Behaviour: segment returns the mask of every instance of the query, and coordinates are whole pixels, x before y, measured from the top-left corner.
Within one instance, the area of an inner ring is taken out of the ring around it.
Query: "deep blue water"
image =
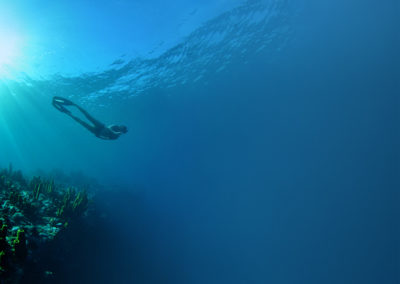
[[[217,15],[172,46],[154,57],[115,57],[113,64],[98,71],[72,75],[62,74],[41,78],[28,74],[20,80],[7,79],[0,82],[0,164],[6,165],[10,162],[27,173],[58,168],[67,171],[80,171],[105,185],[97,195],[100,228],[97,235],[83,242],[82,252],[70,269],[76,273],[64,275],[66,284],[76,279],[85,283],[400,283],[399,209],[399,137],[400,51],[399,8],[395,0],[377,4],[370,1],[299,3],[279,1],[250,1]],[[53,95],[65,96],[82,105],[101,120],[127,124],[129,132],[115,141],[102,141],[54,109],[50,103]],[[116,38],[125,36],[116,32]]]

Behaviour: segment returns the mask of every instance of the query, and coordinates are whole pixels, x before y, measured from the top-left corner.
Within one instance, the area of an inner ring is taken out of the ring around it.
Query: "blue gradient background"
[[[42,81],[35,77],[37,70],[22,81],[4,80],[0,85],[0,163],[6,165],[10,162],[28,173],[38,169],[79,170],[107,185],[97,196],[100,230],[82,246],[82,255],[71,259],[71,274],[62,275],[66,284],[77,278],[84,283],[400,283],[399,210],[399,109],[400,105],[399,8],[395,1],[303,1],[259,1],[239,2],[217,1],[131,2],[59,2],[42,6],[37,3],[26,6],[21,2],[13,7],[29,24],[38,12],[45,16],[31,28],[43,34],[41,49],[57,51],[37,66],[47,77],[53,68],[66,77],[50,77]],[[101,141],[53,109],[50,104],[51,95],[67,95],[104,121],[128,124],[129,133],[116,141]],[[173,76],[140,91],[134,88],[102,91],[102,87],[95,88],[91,84],[114,86],[111,79],[120,74],[106,65],[118,59],[124,61],[123,66],[138,58],[154,69],[148,73],[127,68],[130,75],[142,72],[154,80],[162,77],[156,70],[182,67],[182,73],[205,71],[200,80],[188,77],[170,85]],[[225,70],[218,72],[219,48],[202,48],[199,56],[194,50],[207,40],[198,34],[187,36],[205,22],[202,32],[211,35],[217,26],[245,32],[218,45],[229,57]],[[242,15],[250,22],[257,3],[264,3],[272,9],[268,23],[252,30],[241,22],[218,17],[223,12]],[[178,45],[189,47],[184,59],[171,66],[165,63],[165,54]],[[61,50],[52,36],[57,33],[71,48]],[[248,42],[245,48],[235,49],[232,42]],[[209,55],[214,61],[201,65]],[[268,35],[264,41],[258,31]],[[230,10],[239,4],[240,10]],[[258,52],[258,45],[266,46]]]

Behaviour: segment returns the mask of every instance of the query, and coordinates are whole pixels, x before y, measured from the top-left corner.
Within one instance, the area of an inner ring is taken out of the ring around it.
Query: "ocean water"
[[[248,1],[174,1],[170,3],[132,1],[100,2],[94,6],[90,1],[24,4],[20,1],[4,7],[4,19],[23,17],[17,28],[33,33],[17,64],[5,63],[0,80],[0,164],[4,167],[11,163],[27,175],[57,170],[90,177],[98,182],[96,204],[99,217],[93,235],[82,240],[79,255],[70,255],[64,273],[58,276],[57,283],[335,283],[400,283],[399,180],[400,37],[399,6],[395,1],[288,1],[282,0]],[[80,105],[102,122],[127,125],[129,132],[113,142],[101,140],[50,105],[53,96],[66,97]],[[42,13],[43,18],[34,21],[36,13]]]

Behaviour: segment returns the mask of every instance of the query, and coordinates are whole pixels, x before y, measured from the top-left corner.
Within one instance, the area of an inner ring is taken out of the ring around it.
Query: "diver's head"
[[[114,125],[110,127],[112,128],[111,129],[115,132],[123,133],[127,133],[128,130],[126,126],[122,125]]]

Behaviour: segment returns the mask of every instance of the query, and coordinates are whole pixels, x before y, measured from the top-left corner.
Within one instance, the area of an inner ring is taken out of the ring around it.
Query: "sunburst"
[[[13,69],[17,66],[19,57],[21,56],[22,46],[22,39],[16,32],[11,29],[7,29],[7,27],[0,27],[0,76],[4,77],[9,71],[9,70]]]

